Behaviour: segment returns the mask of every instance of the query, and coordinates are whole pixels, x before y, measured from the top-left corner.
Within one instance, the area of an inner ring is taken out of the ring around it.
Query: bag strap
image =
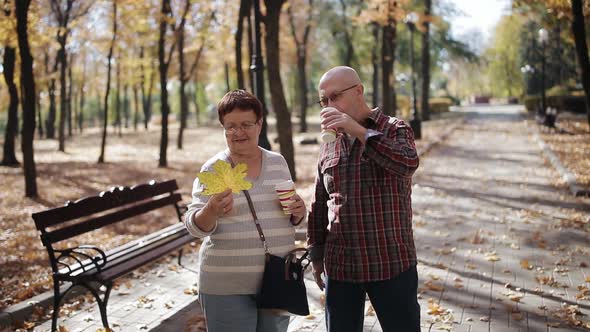
[[[249,208],[253,217],[254,222],[259,235],[260,240],[263,244],[264,250],[266,255],[270,254],[270,252],[267,245],[264,234],[260,225],[252,200],[248,191],[249,190],[242,190],[247,200]],[[236,167],[231,157],[228,155],[229,160],[232,167],[232,168]]]
[[[265,254],[270,254],[265,238],[265,237],[259,222],[255,211],[254,206],[249,193],[247,190],[242,190],[247,200],[257,231],[258,231],[259,237],[263,244],[264,248]]]

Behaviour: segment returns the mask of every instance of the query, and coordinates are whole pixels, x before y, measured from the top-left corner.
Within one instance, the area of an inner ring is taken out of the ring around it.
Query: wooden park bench
[[[195,239],[187,231],[182,221],[182,216],[186,207],[181,206],[181,197],[176,180],[158,182],[153,181],[132,187],[115,187],[96,196],[85,197],[74,202],[69,201],[63,206],[36,213],[32,215],[44,246],[47,250],[53,274],[54,292],[52,323],[52,331],[56,331],[60,302],[74,286],[81,286],[89,290],[95,298],[100,310],[103,326],[108,329],[108,324],[106,308],[114,280],[179,248],[178,264],[181,264],[182,247]],[[82,245],[63,248],[72,238],[88,232],[99,230],[103,227],[124,221],[158,209],[173,207],[176,211],[175,223],[160,230],[107,251],[92,245]],[[60,286],[61,282],[71,282],[70,286],[60,295]],[[98,291],[101,287],[105,291],[102,300]]]

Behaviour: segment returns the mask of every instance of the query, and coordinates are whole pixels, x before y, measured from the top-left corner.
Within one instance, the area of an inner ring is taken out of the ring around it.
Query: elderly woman
[[[261,286],[265,260],[264,250],[244,193],[234,194],[229,190],[210,196],[203,196],[204,185],[196,178],[193,187],[193,199],[186,215],[185,225],[191,234],[203,239],[199,262],[199,296],[209,332],[224,331],[287,331],[289,317],[279,315],[271,311],[257,310],[256,296]],[[294,227],[302,221],[306,211],[304,203],[296,193],[293,203],[288,206],[290,214],[284,214],[275,191],[275,184],[291,179],[287,163],[281,155],[264,149],[257,145],[262,123],[262,105],[256,97],[243,90],[227,92],[217,106],[219,120],[224,130],[227,149],[218,153],[203,165],[201,171],[211,171],[214,163],[220,159],[235,164],[244,163],[248,166],[246,179],[254,185],[249,191],[258,218],[271,253],[281,256],[294,248]]]

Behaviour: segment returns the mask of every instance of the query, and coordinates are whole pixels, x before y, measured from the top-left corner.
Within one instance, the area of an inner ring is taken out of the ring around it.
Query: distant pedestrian
[[[420,331],[420,309],[417,299],[418,277],[416,267],[417,262],[412,227],[411,187],[413,174],[420,165],[411,128],[402,120],[385,115],[379,108],[371,109],[364,100],[364,87],[356,71],[349,67],[336,67],[323,74],[319,83],[320,106],[324,108],[320,113],[322,129],[336,129],[336,140],[322,145],[318,162],[314,197],[308,217],[308,243],[316,282],[321,289],[326,288],[326,324],[329,332],[363,331],[365,296],[368,294],[383,331]]]

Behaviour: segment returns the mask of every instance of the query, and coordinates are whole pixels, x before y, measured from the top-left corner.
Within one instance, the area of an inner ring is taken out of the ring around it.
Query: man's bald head
[[[366,103],[364,97],[364,87],[358,74],[353,68],[346,66],[337,66],[324,73],[320,79],[318,87],[318,91],[322,107],[330,106],[334,107],[341,112],[348,115],[358,122],[362,121],[369,116],[371,110]]]
[[[345,66],[337,66],[324,73],[321,78],[318,86],[321,91],[322,86],[329,82],[333,83],[336,82],[343,86],[350,86],[356,84],[361,84],[360,78],[357,72],[352,68]]]

